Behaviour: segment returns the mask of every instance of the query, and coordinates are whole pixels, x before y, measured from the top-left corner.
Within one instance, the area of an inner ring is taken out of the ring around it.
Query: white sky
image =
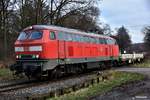
[[[123,24],[128,30],[129,28],[129,33],[131,37],[133,43],[136,43],[143,42],[143,38],[144,36],[141,31],[145,25],[150,25],[150,8],[147,1],[150,1],[148,0],[103,0],[100,5],[101,13],[100,20],[110,25],[113,30],[122,26]]]

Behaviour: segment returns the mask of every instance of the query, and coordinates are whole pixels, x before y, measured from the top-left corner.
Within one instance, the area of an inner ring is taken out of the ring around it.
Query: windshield
[[[38,39],[42,38],[42,32],[36,31],[28,31],[24,32],[21,32],[17,40],[31,40]]]

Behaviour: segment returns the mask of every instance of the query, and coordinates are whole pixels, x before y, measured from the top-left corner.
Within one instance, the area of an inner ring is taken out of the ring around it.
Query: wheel
[[[118,67],[118,62],[116,61],[113,62],[113,67]]]
[[[63,69],[64,71],[64,69],[60,67],[56,67],[55,69],[51,71],[50,75],[51,79],[57,79],[63,76],[64,74]]]
[[[106,68],[105,64],[103,63],[104,62],[100,63],[100,70],[105,70]]]

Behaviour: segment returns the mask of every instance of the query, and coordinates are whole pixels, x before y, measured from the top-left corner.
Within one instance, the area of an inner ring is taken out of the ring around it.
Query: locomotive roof
[[[67,28],[58,26],[50,25],[33,25],[31,26],[30,26],[24,29],[24,31],[29,29],[33,29],[31,28],[36,29],[44,29],[57,30],[65,32],[79,34],[91,36],[105,38],[114,39],[108,36],[96,34],[87,32],[85,32],[75,29]]]

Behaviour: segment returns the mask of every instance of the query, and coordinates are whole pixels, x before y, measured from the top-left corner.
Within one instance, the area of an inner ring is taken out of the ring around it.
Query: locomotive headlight
[[[29,51],[42,51],[42,46],[30,46],[29,49]]]
[[[16,59],[20,59],[21,57],[21,55],[16,55]]]
[[[39,58],[39,55],[36,55],[36,58]]]
[[[39,57],[38,53],[37,55],[32,55],[32,58],[34,58],[38,59]]]
[[[15,47],[15,52],[23,52],[24,50],[24,48],[22,47]]]
[[[18,57],[20,56],[16,55],[16,59],[20,58]]]

